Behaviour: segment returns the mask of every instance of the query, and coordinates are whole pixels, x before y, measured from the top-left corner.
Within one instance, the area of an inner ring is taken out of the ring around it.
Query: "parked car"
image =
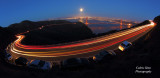
[[[5,48],[6,52],[10,47],[12,45],[8,45],[6,49]]]
[[[27,66],[30,68],[40,69],[47,70],[51,69],[52,67],[51,63],[46,61],[38,60],[31,60],[28,64]]]
[[[94,61],[98,62],[102,60],[104,57],[111,56],[113,54],[115,54],[112,50],[108,51],[104,51],[106,50],[102,51],[94,56],[92,57]]]
[[[116,53],[112,50],[108,50],[108,52],[112,55],[116,55]]]
[[[132,43],[127,41],[125,41],[121,43],[118,48],[122,51],[123,51],[127,49],[132,46]]]
[[[12,61],[12,57],[11,54],[7,53],[5,55],[5,60],[8,62]]]
[[[26,66],[28,62],[28,60],[27,59],[23,57],[20,57],[15,60],[15,64],[19,66]]]
[[[84,58],[71,58],[67,59],[61,62],[61,68],[71,68],[84,67],[89,65],[89,63],[88,59]]]

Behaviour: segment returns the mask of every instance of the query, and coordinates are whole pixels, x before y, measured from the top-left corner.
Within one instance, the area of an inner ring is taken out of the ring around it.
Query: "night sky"
[[[28,20],[35,21],[44,20],[53,18],[64,17],[70,17],[75,16],[79,14],[79,10],[80,8],[84,8],[84,13],[87,15],[92,16],[109,17],[118,18],[127,19],[135,21],[143,21],[148,19],[152,19],[157,16],[160,15],[160,0],[0,0],[0,26],[6,27],[7,26],[14,23],[18,23],[24,20]]]

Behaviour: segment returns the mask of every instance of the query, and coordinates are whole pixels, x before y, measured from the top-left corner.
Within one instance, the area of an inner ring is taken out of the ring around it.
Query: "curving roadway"
[[[136,40],[141,37],[147,33],[155,26],[153,22],[151,20],[150,22],[152,23],[145,25],[121,31],[111,34],[99,37],[89,39],[78,41],[68,43],[64,43],[55,45],[42,45],[38,46],[32,45],[25,45],[20,42],[26,37],[23,35],[18,35],[17,37],[18,39],[16,40],[8,46],[7,51],[7,52],[11,53],[12,56],[17,57],[24,57],[30,59],[37,59],[49,61],[56,60],[61,60],[72,57],[87,57],[95,55],[97,53],[102,50],[112,49],[116,49],[121,42],[127,40],[132,42]]]

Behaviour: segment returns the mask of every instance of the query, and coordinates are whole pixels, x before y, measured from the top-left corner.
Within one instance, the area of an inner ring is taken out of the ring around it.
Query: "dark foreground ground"
[[[159,78],[160,76],[158,75],[160,67],[160,45],[159,47],[160,39],[160,25],[157,25],[151,32],[144,37],[138,40],[133,47],[128,50],[124,52],[117,51],[116,50],[117,54],[114,58],[108,59],[102,63],[98,64],[95,64],[94,67],[87,68],[83,69],[73,70],[53,70],[45,72],[37,70],[38,71],[34,71],[23,68],[21,68],[10,65],[6,63],[2,60],[0,60],[0,78]],[[149,70],[153,71],[149,74],[139,74],[134,72],[137,70],[136,67],[141,67],[139,66],[143,67],[147,66],[152,68]]]

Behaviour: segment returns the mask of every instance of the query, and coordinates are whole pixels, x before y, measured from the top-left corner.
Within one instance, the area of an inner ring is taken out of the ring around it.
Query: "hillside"
[[[35,30],[25,34],[26,38],[22,41],[23,44],[30,45],[47,45],[61,43],[76,41],[85,39],[90,38],[94,36],[93,31],[92,33],[91,29],[88,28],[85,24],[78,22],[75,24],[71,24],[69,21],[69,24],[63,24],[63,23],[60,25],[55,25],[47,26],[41,29]],[[67,21],[66,23],[68,23]]]
[[[98,64],[95,64],[94,67],[86,69],[72,71],[66,70],[67,71],[60,70],[56,70],[54,69],[48,72],[34,71],[29,71],[26,69],[17,67],[10,65],[7,64],[0,60],[0,77],[3,78],[23,78],[36,78],[34,77],[41,78],[82,78],[157,78],[159,77],[158,73],[159,75],[160,57],[160,45],[159,47],[160,41],[160,20],[160,16],[159,16],[154,19],[154,20],[157,24],[154,29],[143,37],[136,41],[132,48],[129,49],[124,52],[120,52],[117,50],[116,49],[117,54],[115,57],[107,60],[102,63]],[[147,66],[151,67],[152,74],[136,74],[135,71],[137,66]],[[37,30],[36,32],[38,32]]]
[[[3,53],[5,49],[8,45],[9,44],[16,39],[13,33],[10,29],[6,28],[4,28],[0,27],[0,51],[3,51]]]
[[[70,23],[70,22],[63,20],[59,20],[45,21],[41,21],[35,22],[27,20],[26,20],[22,21],[22,22],[9,25],[7,28],[13,30],[15,34],[21,33],[26,31],[35,29],[42,26],[53,24],[57,24]]]

